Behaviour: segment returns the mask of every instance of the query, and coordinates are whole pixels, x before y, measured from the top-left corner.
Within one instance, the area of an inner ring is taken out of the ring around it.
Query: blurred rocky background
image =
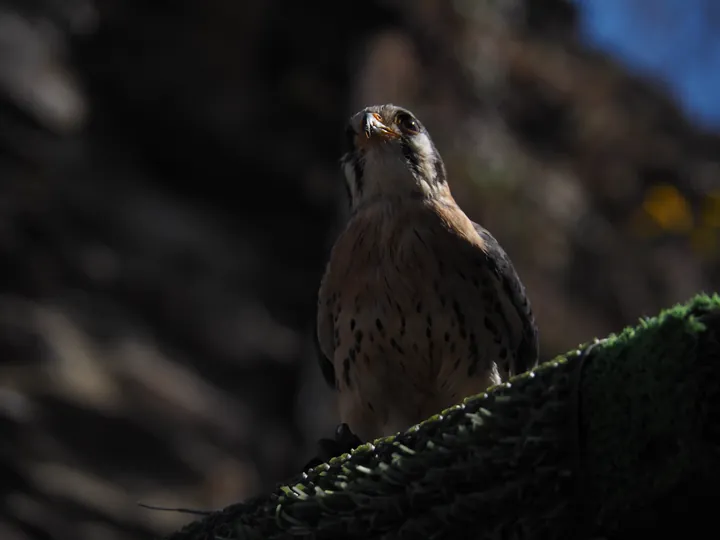
[[[720,290],[720,5],[714,0],[454,0],[380,0],[321,3],[286,1],[0,0],[0,540],[147,540],[181,526],[193,516],[143,509],[137,503],[213,510],[257,493],[298,470],[311,454],[315,439],[330,432],[335,422],[330,392],[323,386],[312,346],[315,296],[326,254],[344,214],[342,181],[337,166],[346,116],[367,104],[392,101],[413,109],[428,126],[446,161],[456,197],[471,217],[485,224],[502,241],[525,281],[538,318],[544,360],[704,290]]]

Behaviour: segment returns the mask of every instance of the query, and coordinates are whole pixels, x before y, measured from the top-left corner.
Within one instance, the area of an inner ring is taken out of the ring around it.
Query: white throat
[[[349,181],[351,186],[356,185],[360,187],[352,193],[354,207],[379,198],[406,198],[411,197],[432,198],[442,195],[446,189],[443,182],[438,182],[436,164],[436,153],[428,137],[423,132],[411,140],[412,153],[418,157],[414,167],[407,162],[399,143],[392,143],[371,147],[361,158],[362,179],[358,182]],[[356,171],[350,161],[344,164],[344,172],[348,179],[354,179]]]

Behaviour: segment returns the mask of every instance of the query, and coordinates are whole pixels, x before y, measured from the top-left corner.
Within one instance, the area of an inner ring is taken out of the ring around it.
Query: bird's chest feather
[[[423,220],[421,216],[394,215],[390,212],[377,211],[365,216],[356,216],[335,244],[330,263],[330,286],[343,295],[342,304],[349,306],[351,311],[358,315],[384,317],[390,320],[397,319],[398,324],[419,318],[417,304],[432,291],[433,279],[439,279],[438,262],[442,254],[438,248],[444,234],[429,219]]]
[[[376,374],[383,368],[387,377],[402,376],[412,378],[419,385],[436,378],[445,364],[455,362],[454,358],[466,358],[482,337],[483,325],[482,314],[479,310],[482,284],[482,273],[473,271],[474,260],[468,253],[479,252],[479,246],[468,246],[469,239],[463,236],[465,223],[461,214],[454,223],[434,212],[418,211],[403,214],[378,209],[368,215],[355,217],[335,244],[325,285],[326,305],[334,334],[334,362],[341,372],[349,373],[365,365]]]

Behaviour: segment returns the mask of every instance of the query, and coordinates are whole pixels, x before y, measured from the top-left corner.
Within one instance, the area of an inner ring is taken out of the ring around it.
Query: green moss
[[[225,538],[279,538],[289,536],[328,538],[452,538],[539,537],[556,538],[599,530],[617,532],[684,481],[717,468],[719,441],[717,424],[720,389],[720,296],[698,296],[687,304],[677,306],[620,333],[556,359],[436,415],[401,435],[373,442],[306,473],[268,495],[231,507],[170,536],[174,540],[203,538],[209,533]]]

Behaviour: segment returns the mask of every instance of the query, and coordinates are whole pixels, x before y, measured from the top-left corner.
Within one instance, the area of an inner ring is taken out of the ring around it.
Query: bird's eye
[[[415,119],[409,114],[404,112],[401,112],[396,115],[395,119],[395,123],[404,131],[412,133],[420,131],[418,125]]]

